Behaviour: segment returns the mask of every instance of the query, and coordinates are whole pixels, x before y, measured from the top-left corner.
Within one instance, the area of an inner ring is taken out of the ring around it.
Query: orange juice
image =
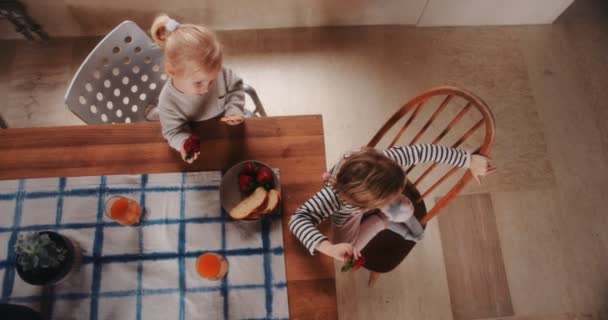
[[[142,212],[141,207],[138,203],[133,200],[121,196],[117,196],[109,199],[106,203],[106,214],[111,218],[121,224],[126,225],[132,225],[138,223],[140,220]]]
[[[202,277],[211,280],[218,280],[222,278],[226,275],[228,268],[228,264],[226,260],[223,256],[217,254],[211,253],[205,253],[200,256],[197,260],[196,269],[198,274]]]

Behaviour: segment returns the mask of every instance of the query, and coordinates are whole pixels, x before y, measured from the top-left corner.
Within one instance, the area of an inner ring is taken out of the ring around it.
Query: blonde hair
[[[360,151],[352,154],[345,159],[338,170],[336,177],[332,182],[335,189],[342,198],[348,202],[359,207],[371,209],[383,206],[389,198],[401,192],[405,186],[406,180],[405,174],[402,168],[395,162],[382,154],[371,148],[365,148]]]
[[[222,47],[217,37],[213,31],[200,25],[188,24],[180,24],[175,30],[171,31],[167,30],[166,24],[171,19],[165,14],[161,14],[155,18],[150,30],[151,35],[155,43],[164,50],[165,64],[173,67],[178,75],[189,75],[201,71],[209,73],[217,72],[221,69],[223,58]]]

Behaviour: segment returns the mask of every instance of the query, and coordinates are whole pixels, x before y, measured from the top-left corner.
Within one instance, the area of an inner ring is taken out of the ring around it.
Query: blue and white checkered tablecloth
[[[0,181],[0,301],[26,305],[38,310],[42,302],[50,306],[53,319],[252,319],[288,319],[288,308],[281,221],[278,216],[265,219],[260,222],[236,222],[229,219],[219,203],[220,172],[198,172],[194,173],[182,173],[59,178]],[[80,269],[55,286],[50,296],[42,294],[42,288],[29,285],[19,278],[14,268],[15,257],[13,249],[18,232],[54,230],[75,240],[84,250],[84,261]],[[104,200],[113,195],[122,195],[138,200],[148,211],[143,225],[139,228],[120,226],[103,214]],[[215,252],[225,256],[230,264],[227,277],[220,281],[209,281],[198,276],[195,266],[197,257],[204,252]]]

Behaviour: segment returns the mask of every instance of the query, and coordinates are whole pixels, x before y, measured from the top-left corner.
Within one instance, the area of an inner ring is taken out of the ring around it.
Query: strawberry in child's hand
[[[355,271],[359,269],[363,266],[365,265],[365,259],[362,255],[358,260],[355,261],[353,256],[345,256],[345,264],[341,267],[341,272],[346,272],[351,270],[355,270]]]
[[[269,168],[265,167],[261,167],[258,171],[256,181],[261,184],[269,184],[270,187],[272,187],[273,179],[273,174],[271,170]]]
[[[185,160],[190,160],[196,153],[200,152],[200,139],[199,137],[195,135],[191,135],[184,143],[184,151],[185,151],[187,155]]]
[[[341,272],[346,272],[351,270],[353,266],[353,258],[351,257],[345,257],[344,264],[341,268]]]
[[[362,256],[356,261],[355,262],[353,268],[354,270],[358,270],[359,269],[363,266],[364,266],[366,261],[364,257]]]
[[[239,176],[239,187],[240,191],[245,193],[249,192],[255,188],[253,187],[257,187],[257,185],[255,182],[253,177],[245,173],[241,173]]]
[[[352,268],[353,270],[354,262],[354,258],[351,256],[345,255],[344,265],[342,266],[341,271],[342,272],[346,272],[351,270]]]

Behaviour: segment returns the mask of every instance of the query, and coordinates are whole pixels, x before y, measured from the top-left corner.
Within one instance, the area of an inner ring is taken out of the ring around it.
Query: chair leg
[[[2,117],[0,114],[0,129],[4,129],[8,128],[8,126],[6,122]]]
[[[374,286],[378,280],[381,274],[382,273],[371,271],[370,270],[370,274],[368,282],[368,287],[370,287],[370,288]]]

